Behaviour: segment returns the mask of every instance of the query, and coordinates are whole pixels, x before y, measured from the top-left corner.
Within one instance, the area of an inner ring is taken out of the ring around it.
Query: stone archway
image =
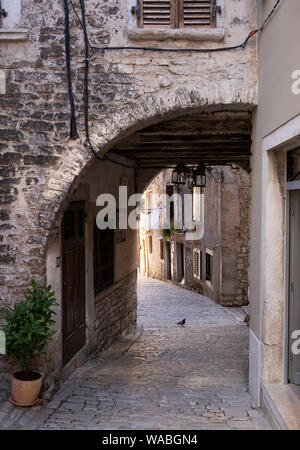
[[[16,211],[23,208],[26,203],[26,227],[20,233],[20,245],[19,249],[17,271],[22,274],[22,284],[17,289],[14,285],[10,289],[10,296],[23,294],[24,288],[29,285],[30,279],[34,278],[42,285],[50,281],[54,284],[54,288],[59,292],[61,288],[61,280],[52,269],[60,264],[56,259],[60,254],[60,224],[63,212],[83,177],[88,173],[96,159],[90,150],[83,145],[83,140],[66,142],[63,154],[43,160],[43,165],[38,169],[39,183],[19,196]],[[99,154],[103,155],[118,143],[138,130],[162,121],[201,111],[215,111],[227,108],[238,111],[251,111],[256,105],[256,93],[251,90],[242,89],[240,94],[237,86],[233,86],[230,81],[224,80],[217,85],[214,90],[207,91],[203,90],[161,90],[158,95],[146,95],[113,111],[107,116],[100,116],[97,123],[91,123],[90,132],[92,144],[99,150]],[[50,351],[54,356],[49,381],[49,387],[59,384],[61,377],[61,318],[59,314],[58,319],[58,332]],[[137,181],[140,189],[146,186],[157,173],[156,169],[145,169],[137,174]],[[21,229],[22,224],[19,219]]]
[[[90,134],[92,143],[99,151],[99,155],[103,155],[111,149],[118,142],[140,129],[169,118],[176,117],[192,112],[221,109],[225,107],[230,107],[236,110],[249,111],[253,110],[257,104],[256,93],[253,89],[239,91],[238,86],[233,86],[230,80],[223,80],[211,90],[200,91],[192,90],[162,90],[159,95],[146,95],[111,112],[109,116],[100,116],[96,124],[91,124]],[[45,205],[48,210],[49,221],[53,223],[57,213],[63,208],[64,203],[76,185],[76,180],[78,176],[88,169],[94,158],[92,153],[80,143],[70,141],[66,144],[67,150],[67,155],[60,159],[46,175],[44,184],[40,193],[42,198],[44,193],[52,192],[52,195],[45,194],[49,205]],[[150,171],[143,183],[147,184],[154,175]]]
[[[227,98],[228,103],[218,103],[218,96],[213,103],[209,104],[207,99],[203,99],[199,92],[191,91],[178,91],[168,95],[164,94],[160,97],[148,96],[120,108],[91,126],[91,139],[95,148],[99,149],[99,154],[103,155],[136,132],[152,125],[189,114],[204,113],[228,109],[235,111],[252,111],[253,103],[241,103]],[[60,231],[59,227],[63,211],[81,182],[94,170],[95,165],[101,164],[93,155],[91,151],[78,142],[69,142],[67,156],[61,160],[57,167],[47,174],[47,182],[43,188],[42,196],[48,196],[49,226],[51,221],[51,232],[48,239],[47,248],[47,281],[54,284],[60,298],[61,283],[58,279],[54,268],[56,257],[59,253]],[[96,345],[95,340],[96,334],[94,324],[97,313],[92,294],[89,298],[88,316],[89,338],[88,346],[84,352],[70,368],[71,371],[82,362],[86,356]],[[137,171],[135,188],[137,192],[143,189],[161,169],[150,168]],[[132,277],[124,282],[124,278],[118,279],[118,289],[127,289],[128,284],[133,288],[135,281]],[[60,329],[53,346],[57,355],[61,352],[61,334]],[[58,357],[57,363],[61,368],[61,362]],[[57,369],[57,377],[61,375]],[[102,185],[106,183],[102,180]]]

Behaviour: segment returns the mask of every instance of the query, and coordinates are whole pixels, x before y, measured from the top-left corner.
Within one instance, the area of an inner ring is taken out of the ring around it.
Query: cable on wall
[[[89,44],[87,32],[86,21],[85,8],[85,4],[84,0],[80,0],[80,3],[82,15],[82,22],[81,20],[84,35],[85,49],[85,60],[84,83],[84,118],[85,126],[86,144],[97,158],[103,160],[103,159],[94,148],[90,140],[89,129],[89,63],[90,59],[89,52]]]
[[[260,28],[251,31],[242,43],[233,46],[210,48],[203,48],[199,49],[195,48],[170,48],[150,47],[128,46],[122,46],[100,47],[94,46],[90,44],[89,40],[87,40],[91,49],[97,51],[104,52],[110,50],[110,51],[129,50],[136,50],[156,52],[171,52],[176,53],[180,52],[209,53],[229,51],[240,49],[244,49],[247,45],[250,39],[255,36],[258,32],[262,31],[266,25],[270,20],[275,13],[279,6],[281,0],[277,0],[272,9],[263,23]],[[76,8],[71,0],[70,1],[77,16]],[[83,23],[79,20],[82,27]],[[79,1],[82,2],[82,0]]]
[[[77,131],[76,118],[75,105],[73,92],[71,70],[71,65],[70,42],[70,26],[69,11],[68,0],[64,0],[65,22],[65,49],[66,59],[67,79],[69,99],[70,107],[71,111],[70,120],[70,138],[75,140],[79,137]]]
[[[103,53],[108,50],[114,51],[121,50],[137,50],[159,52],[189,52],[208,53],[228,51],[240,49],[244,49],[247,45],[250,39],[255,36],[258,32],[263,31],[264,28],[278,9],[281,0],[277,0],[269,14],[262,24],[260,28],[251,31],[242,43],[235,46],[199,49],[183,48],[175,48],[142,47],[130,46],[97,47],[90,44],[87,30],[85,8],[85,0],[79,0],[80,4],[82,18],[80,18],[72,0],[69,0],[83,31],[85,46],[85,62],[84,85],[84,116],[85,124],[86,144],[97,158],[103,161],[107,160],[126,168],[136,169],[139,168],[151,168],[140,166],[138,167],[125,164],[110,158],[106,155],[103,157],[95,150],[90,140],[89,129],[89,73],[90,49],[94,52],[99,51]],[[78,137],[76,126],[74,99],[72,90],[72,86],[70,62],[70,45],[69,22],[69,15],[68,0],[64,0],[65,10],[65,30],[66,52],[68,83],[68,87],[71,109],[71,130],[70,137],[74,136]]]

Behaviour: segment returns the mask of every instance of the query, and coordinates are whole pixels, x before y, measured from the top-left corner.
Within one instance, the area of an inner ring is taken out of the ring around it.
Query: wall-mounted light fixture
[[[201,162],[193,171],[193,178],[194,186],[197,187],[205,188],[206,186],[206,178],[205,165],[202,163]]]
[[[172,173],[172,184],[182,185],[188,183],[190,188],[196,187],[200,187],[202,188],[206,187],[206,180],[205,165],[202,163],[195,167],[187,167],[181,164],[178,164]]]
[[[188,173],[189,175],[189,169],[183,165],[182,164],[178,164],[172,173],[172,184],[182,185],[186,184]]]

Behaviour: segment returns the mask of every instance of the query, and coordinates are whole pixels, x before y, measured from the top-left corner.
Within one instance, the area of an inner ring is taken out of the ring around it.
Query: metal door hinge
[[[215,19],[217,15],[217,13],[221,14],[222,10],[221,6],[218,6],[217,4],[217,0],[213,0],[213,5],[212,14]]]
[[[136,15],[137,19],[140,19],[141,15],[141,7],[140,0],[137,0],[137,4],[131,8],[131,13],[134,15]]]

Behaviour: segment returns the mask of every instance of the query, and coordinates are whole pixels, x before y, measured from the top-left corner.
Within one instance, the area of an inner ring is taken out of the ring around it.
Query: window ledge
[[[14,41],[23,41],[28,40],[28,30],[26,29],[9,29],[1,28],[0,31],[0,41],[9,41],[7,42]]]
[[[178,40],[201,41],[209,41],[218,42],[224,40],[224,28],[194,29],[174,29],[138,28],[131,28],[127,27],[126,31],[129,39],[137,41],[150,40],[162,41],[167,39]]]

